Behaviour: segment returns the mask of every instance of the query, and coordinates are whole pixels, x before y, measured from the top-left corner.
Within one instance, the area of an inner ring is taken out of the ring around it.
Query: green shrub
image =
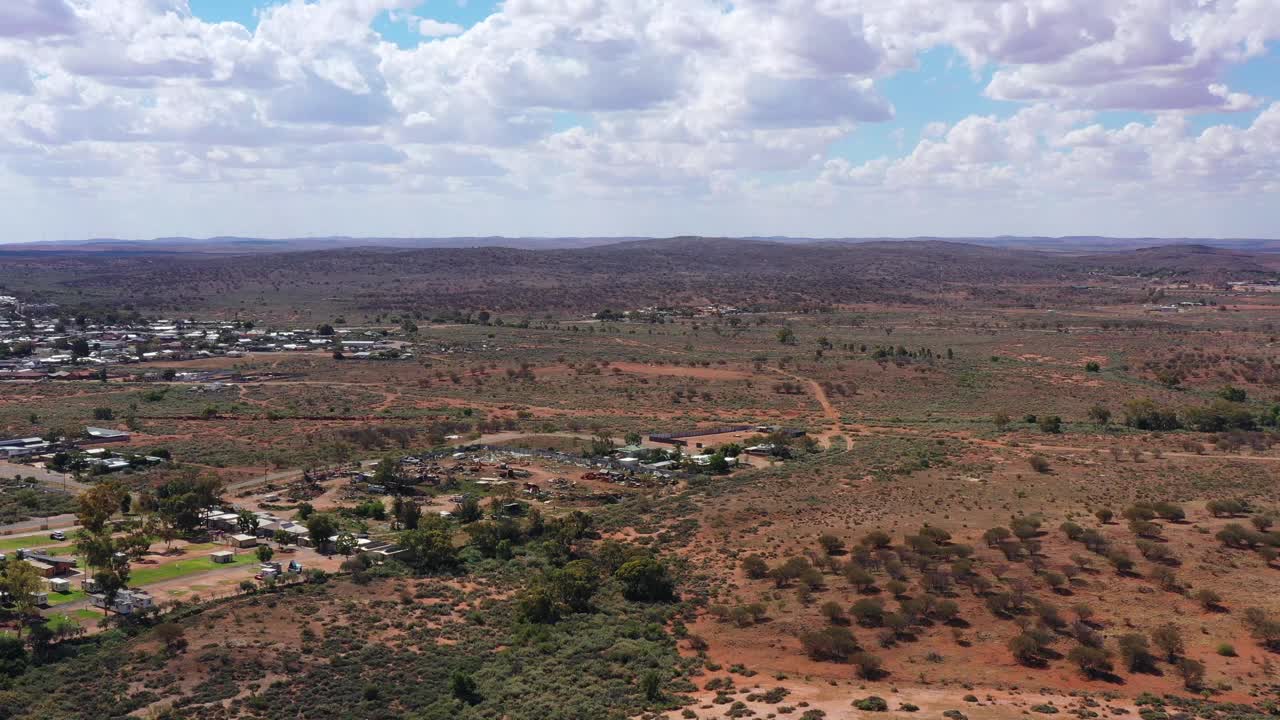
[[[859,710],[871,712],[884,712],[889,709],[887,701],[880,697],[876,696],[869,696],[869,697],[853,701],[853,706]]]

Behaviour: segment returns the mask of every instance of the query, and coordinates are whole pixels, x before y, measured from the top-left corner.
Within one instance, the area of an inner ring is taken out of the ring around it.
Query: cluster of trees
[[[1205,665],[1185,656],[1185,645],[1180,631],[1174,624],[1163,624],[1149,633],[1131,632],[1117,637],[1115,651],[1107,646],[1102,635],[1087,626],[1073,634],[1078,643],[1065,656],[1087,677],[1110,677],[1113,673],[1117,654],[1127,672],[1160,674],[1159,663],[1163,661],[1169,663],[1182,679],[1187,689],[1200,689],[1205,676]],[[1034,647],[1037,642],[1053,642],[1052,636],[1031,637],[1036,633],[1024,633],[1009,643],[1016,657],[1025,664],[1036,665],[1047,646]]]
[[[200,477],[191,472],[171,478],[153,490],[141,493],[136,503],[127,489],[116,481],[101,482],[77,496],[77,517],[80,528],[75,541],[76,549],[92,572],[96,583],[110,604],[119,591],[127,588],[130,574],[129,562],[142,556],[157,539],[169,543],[181,536],[189,536],[203,530],[202,511],[220,501],[221,485],[217,479]],[[123,521],[112,521],[116,514],[129,515]]]
[[[592,611],[592,599],[605,582],[615,581],[626,599],[642,602],[662,602],[674,599],[675,588],[666,565],[644,550],[613,541],[603,541],[592,548],[589,541],[597,537],[592,516],[579,510],[547,520],[536,507],[521,512],[519,517],[512,517],[501,503],[494,503],[488,518],[477,500],[467,496],[455,514],[469,539],[468,546],[483,557],[510,561],[521,549],[539,554],[549,565],[518,599],[519,612],[525,621],[537,623],[552,623],[569,614]],[[422,529],[401,533],[401,543],[411,549],[410,558],[429,557],[429,563],[415,562],[419,570],[438,570],[457,560],[456,551],[445,562],[444,531],[449,525],[438,518],[430,518],[431,532],[439,532],[431,554],[422,552],[420,542],[408,543],[405,538],[412,533],[421,538]]]
[[[1063,430],[1063,419],[1057,415],[1040,416],[1033,414],[1026,414],[1022,420],[1027,424],[1036,426],[1043,432],[1051,434],[1060,434]],[[1006,412],[997,412],[991,420],[998,430],[1003,431],[1014,421]]]
[[[1276,512],[1258,512],[1250,518],[1251,528],[1239,523],[1229,523],[1216,533],[1216,538],[1229,548],[1253,549],[1269,564],[1274,562],[1280,554],[1280,531],[1274,529],[1280,517]],[[1220,500],[1211,502],[1210,512],[1217,516],[1234,516],[1249,511],[1247,503],[1235,500]]]
[[[1247,608],[1244,613],[1244,621],[1254,638],[1267,649],[1273,652],[1280,652],[1280,619],[1275,618],[1274,614],[1260,608]]]
[[[140,527],[129,535],[119,538],[113,535],[114,527],[109,521],[115,513],[128,510],[128,492],[116,483],[108,482],[91,487],[78,497],[77,518],[81,529],[76,538],[76,548],[91,570],[98,589],[106,598],[108,608],[119,592],[127,588],[130,574],[129,557],[140,549],[150,545],[146,527]]]
[[[630,601],[648,603],[669,602],[675,599],[675,585],[667,565],[644,549],[608,539],[589,551],[576,552],[563,563],[556,563],[542,572],[518,598],[518,614],[523,621],[538,624],[554,623],[571,614],[595,612],[595,596],[606,583],[616,583],[623,597]],[[551,529],[552,523],[548,523],[548,532],[561,533],[564,529]]]
[[[986,607],[999,617],[1019,618],[1021,631],[1007,643],[1012,655],[1022,664],[1037,667],[1046,665],[1049,660],[1063,656],[1051,648],[1064,636],[1076,642],[1065,657],[1088,676],[1107,676],[1113,672],[1115,652],[1108,648],[1093,619],[1093,610],[1084,604],[1075,605],[1076,620],[1070,622],[1055,605],[1028,595],[1029,586],[1017,579],[1005,590],[986,594]],[[1178,629],[1171,624],[1156,628],[1149,637],[1131,632],[1117,639],[1117,651],[1130,672],[1156,672],[1157,655],[1162,655],[1181,676],[1188,688],[1199,688],[1204,676],[1203,664],[1182,656],[1183,643]],[[1065,594],[1072,579],[1091,564],[1085,556],[1073,555],[1074,566],[1064,566],[1061,571],[1047,569],[1038,554],[1040,521],[1035,518],[1015,518],[1010,528],[996,527],[983,534],[987,545],[1001,549],[1007,559],[1025,559],[1047,588]],[[1091,552],[1104,556],[1121,572],[1130,572],[1135,564],[1126,551],[1114,546],[1100,531],[1067,520],[1059,528],[1069,540],[1080,542]],[[1130,529],[1140,535],[1158,532],[1154,519],[1180,523],[1186,515],[1179,505],[1165,502],[1137,502],[1121,513],[1130,523]],[[1147,559],[1159,563],[1175,560],[1164,545],[1139,538],[1137,545]],[[1161,565],[1151,572],[1153,578],[1168,589],[1181,591],[1171,570]],[[1197,592],[1196,599],[1207,608],[1216,607],[1221,598],[1208,589]],[[1101,523],[1112,523],[1116,514],[1105,508],[1094,513]],[[1019,617],[1031,613],[1033,621]],[[1155,654],[1150,649],[1153,645],[1162,652]]]
[[[1123,409],[1123,424],[1134,429],[1161,432],[1184,429],[1199,432],[1253,431],[1259,428],[1280,426],[1280,405],[1273,406],[1258,414],[1243,405],[1244,391],[1227,385],[1216,400],[1201,406],[1189,406],[1179,409],[1157,403],[1150,399],[1139,399],[1128,402]],[[1028,424],[1037,425],[1041,431],[1048,433],[1060,433],[1064,426],[1060,416],[1038,416],[1029,414],[1022,419]],[[1096,404],[1088,409],[1088,420],[1101,428],[1107,426],[1112,422],[1113,412],[1104,405]],[[1013,421],[1007,413],[1001,412],[993,415],[993,422],[999,430],[1004,431]]]
[[[0,598],[11,613],[18,618],[17,640],[21,640],[23,630],[30,620],[38,617],[34,594],[43,588],[43,580],[32,565],[15,559],[0,562]],[[0,675],[5,675],[4,660],[0,651]],[[17,649],[21,650],[20,642]]]
[[[0,359],[28,357],[34,354],[36,348],[34,343],[29,341],[17,341],[8,343],[0,343]]]
[[[838,537],[827,533],[818,537],[819,551],[791,557],[772,567],[759,554],[742,558],[743,571],[751,579],[771,579],[776,587],[793,587],[802,601],[808,603],[813,592],[828,585],[828,576],[839,576],[860,596],[849,607],[830,599],[819,608],[830,627],[801,635],[801,641],[807,653],[815,659],[855,663],[863,677],[874,677],[882,672],[879,658],[864,652],[848,626],[855,624],[877,631],[876,638],[882,648],[916,638],[920,628],[936,624],[954,624],[960,621],[960,606],[952,597],[956,586],[963,585],[985,589],[988,584],[975,572],[972,546],[953,542],[947,531],[926,525],[896,545],[888,534],[877,530],[866,534],[850,548]],[[758,612],[750,605],[712,610],[720,618],[742,625],[757,621]],[[909,592],[910,568],[917,570],[918,592]],[[891,596],[897,606],[889,607],[881,593]]]
[[[1186,407],[1180,410],[1159,404],[1149,399],[1139,399],[1127,403],[1124,409],[1124,423],[1131,428],[1152,431],[1168,431],[1184,429],[1200,432],[1221,432],[1233,430],[1254,430],[1261,426],[1275,426],[1280,415],[1280,408],[1271,408],[1259,416],[1241,403],[1219,398],[1206,405]]]
[[[853,663],[859,676],[865,679],[878,679],[885,674],[882,660],[877,656],[862,649],[853,633],[848,628],[833,624],[823,629],[802,633],[799,639],[807,655],[815,660],[831,662]]]
[[[900,345],[895,346],[889,345],[877,345],[868,352],[867,346],[863,345],[860,350],[864,353],[870,352],[873,359],[879,360],[892,359],[933,361],[937,357],[944,356],[949,360],[954,358],[954,351],[949,348],[943,353],[937,353],[931,348],[922,347],[918,349],[912,350]]]

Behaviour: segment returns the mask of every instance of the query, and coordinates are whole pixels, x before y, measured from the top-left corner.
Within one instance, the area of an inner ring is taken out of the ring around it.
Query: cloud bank
[[[202,21],[183,0],[6,0],[0,11],[0,187],[30,210],[0,224],[10,236],[187,232],[544,233],[786,232],[815,234],[1134,231],[1151,233],[1274,234],[1280,188],[1280,103],[1231,87],[1231,69],[1266,57],[1280,33],[1280,10],[1273,0],[806,0],[508,0],[470,29],[429,18],[413,20],[421,42],[404,48],[373,30],[380,18],[416,10],[421,0],[292,0],[260,9],[257,28]],[[985,98],[1010,110],[936,122],[859,161],[838,150],[898,121],[900,104],[929,102],[885,92],[892,78],[916,72],[923,54],[942,49],[963,60]],[[1079,228],[1056,227],[1058,217],[1084,220]],[[1114,122],[1116,112],[1132,113],[1132,122]]]

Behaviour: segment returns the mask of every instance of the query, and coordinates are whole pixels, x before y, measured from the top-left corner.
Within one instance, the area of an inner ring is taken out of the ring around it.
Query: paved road
[[[44,486],[55,489],[65,489],[68,493],[77,494],[85,490],[87,486],[74,480],[71,476],[43,469],[8,462],[0,460],[0,477],[12,477],[18,474],[25,478],[33,477]],[[70,528],[73,524],[76,517],[72,514],[65,514],[44,518],[35,518],[15,523],[0,525],[0,535],[12,535],[40,531],[47,528]]]
[[[72,514],[63,514],[44,518],[36,518],[12,524],[0,525],[0,536],[7,537],[27,535],[35,535],[44,536],[45,531],[52,529],[59,529],[68,530],[74,527],[76,516]]]

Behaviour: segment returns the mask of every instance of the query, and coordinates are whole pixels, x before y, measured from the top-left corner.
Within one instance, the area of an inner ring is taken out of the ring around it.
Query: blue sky
[[[418,17],[456,24],[468,28],[493,13],[498,4],[495,0],[429,0],[411,12]],[[240,23],[251,30],[257,27],[257,9],[277,3],[248,0],[188,0],[192,12],[195,16],[210,22],[230,21]],[[385,15],[375,28],[383,37],[402,46],[413,46],[420,39],[416,32],[409,29],[407,23],[393,23]]]

